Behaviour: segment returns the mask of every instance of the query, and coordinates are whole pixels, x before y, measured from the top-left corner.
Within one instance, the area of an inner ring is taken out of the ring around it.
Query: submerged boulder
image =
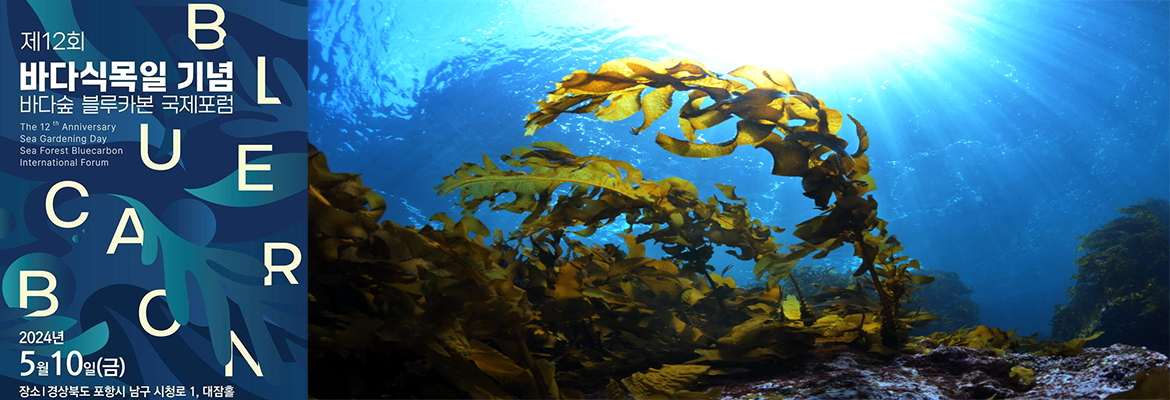
[[[809,399],[982,399],[990,398],[1047,399],[1059,398],[1100,399],[1133,389],[1136,382],[1130,378],[1146,370],[1167,365],[1167,356],[1144,348],[1116,344],[1106,348],[1086,348],[1077,356],[1040,356],[1027,353],[998,355],[992,350],[963,347],[943,347],[925,354],[890,357],[842,346],[811,352],[782,364],[744,374],[706,377],[688,389],[694,391],[722,390],[723,399],[755,399],[764,398]],[[605,393],[586,393],[587,398],[605,398]]]

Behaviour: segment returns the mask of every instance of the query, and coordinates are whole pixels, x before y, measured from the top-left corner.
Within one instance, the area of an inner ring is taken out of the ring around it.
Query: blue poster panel
[[[0,6],[0,237],[0,398],[188,398],[303,399],[307,397],[306,253],[306,4],[291,1],[9,1]]]

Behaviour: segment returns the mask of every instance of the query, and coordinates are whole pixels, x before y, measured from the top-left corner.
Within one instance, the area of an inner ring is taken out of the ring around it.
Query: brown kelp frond
[[[1170,201],[1148,198],[1140,203],[1119,209],[1123,216],[1110,221],[1087,235],[1080,236],[1077,251],[1085,252],[1076,259],[1077,272],[1071,277],[1077,281],[1069,290],[1068,305],[1058,306],[1053,317],[1052,337],[1056,340],[1068,340],[1089,335],[1098,330],[1103,332],[1099,340],[1105,346],[1114,343],[1144,346],[1163,353],[1170,351],[1170,329],[1164,321],[1170,320],[1170,305],[1166,301],[1170,293],[1170,269],[1165,268],[1170,262]]]
[[[650,369],[647,373],[637,372],[621,381],[629,389],[631,396],[636,400],[665,399],[709,399],[721,397],[721,392],[717,387],[706,392],[695,392],[684,390],[709,370],[711,366],[701,365],[665,365],[659,369]]]
[[[330,173],[323,153],[310,152],[310,276],[309,331],[313,357],[310,389],[315,397],[347,397],[406,390],[431,396],[505,398],[529,392],[533,397],[558,398],[546,382],[554,378],[551,365],[542,365],[527,357],[526,342],[507,334],[535,318],[524,291],[512,284],[516,267],[502,253],[481,243],[488,233],[480,222],[468,216],[457,223],[439,214],[436,218],[444,222],[444,229],[402,227],[390,221],[376,223],[384,203],[354,175]],[[384,364],[385,357],[393,357],[398,363]],[[335,382],[353,382],[342,386]]]
[[[905,307],[932,278],[910,274],[920,263],[900,254],[903,245],[878,216],[878,203],[867,193],[877,188],[870,172],[868,131],[851,116],[859,143],[855,152],[847,152],[848,142],[837,135],[845,117],[809,93],[799,91],[785,72],[746,66],[721,76],[688,58],[655,62],[630,57],[604,63],[596,72],[576,71],[561,81],[526,122],[529,135],[564,113],[592,113],[601,120],[616,121],[644,113],[638,134],[669,111],[674,92],[687,92],[678,117],[684,140],[659,134],[656,143],[676,156],[718,158],[745,144],[771,152],[774,175],[800,177],[804,194],[822,214],[796,225],[797,244],[782,246],[774,235],[785,231],[751,218],[751,202],[730,185],[717,185],[718,193],[704,200],[691,182],[677,177],[648,178],[632,164],[598,155],[577,155],[561,143],[541,142],[518,148],[494,162],[485,155],[479,164],[465,163],[435,189],[442,195],[456,193],[463,216],[458,221],[440,212],[431,218],[437,224],[415,228],[380,220],[386,202],[355,175],[329,172],[324,154],[310,150],[310,394],[315,397],[582,398],[572,387],[603,387],[610,398],[715,398],[719,391],[686,391],[708,375],[737,373],[815,350],[856,347],[888,355],[930,350],[908,342],[908,330],[939,318],[920,307]],[[833,281],[793,274],[800,259],[821,259],[848,244],[859,261],[857,270],[832,274]],[[949,344],[1011,349],[1011,333],[983,327],[935,338]],[[753,267],[760,286],[747,289],[709,263],[718,247]],[[472,215],[486,204],[488,209],[522,214],[523,222],[511,232],[492,231]],[[736,136],[719,144],[697,143],[695,132],[737,118]],[[589,245],[579,241],[620,220],[629,226],[610,243]],[[655,259],[645,246],[657,243],[667,256]],[[792,282],[791,294],[784,294],[784,281]]]
[[[773,256],[780,248],[771,233],[784,230],[762,224],[747,211],[747,201],[735,195],[733,185],[718,185],[721,193],[733,202],[720,201],[716,196],[699,202],[696,186],[686,180],[672,177],[656,181],[645,179],[640,171],[628,163],[599,156],[578,157],[558,142],[543,142],[532,145],[545,150],[533,150],[522,147],[511,152],[517,157],[503,157],[512,170],[500,169],[485,156],[483,166],[466,163],[436,189],[441,195],[459,191],[460,203],[466,215],[472,213],[487,201],[494,210],[506,210],[527,215],[515,237],[526,237],[540,233],[568,229],[580,236],[587,236],[622,217],[630,225],[646,225],[649,229],[636,237],[636,244],[652,240],[669,245],[664,250],[674,258],[683,262],[683,271],[705,273],[713,268],[706,265],[710,246],[721,245],[736,249],[727,251],[739,259],[756,261],[766,256]],[[509,201],[498,201],[498,195],[511,192],[516,197]],[[566,188],[558,195],[557,189]]]
[[[906,258],[894,255],[901,247],[896,237],[888,234],[885,221],[877,217],[877,202],[867,193],[877,188],[870,171],[868,131],[853,116],[848,116],[855,126],[859,145],[853,153],[846,152],[848,142],[836,134],[844,124],[842,114],[811,94],[798,90],[789,75],[779,70],[766,70],[753,66],[744,66],[724,75],[716,75],[694,60],[676,59],[655,62],[637,58],[624,58],[604,63],[596,72],[576,71],[562,80],[544,101],[538,102],[539,110],[527,116],[527,135],[547,125],[563,112],[593,112],[600,120],[611,121],[626,119],[642,108],[645,119],[643,125],[632,130],[635,134],[647,128],[671,106],[669,99],[672,92],[687,92],[688,98],[679,111],[679,125],[685,139],[678,139],[659,133],[655,143],[674,154],[686,157],[710,158],[730,155],[738,146],[747,145],[764,149],[773,155],[773,175],[801,177],[804,192],[824,214],[799,224],[793,234],[804,241],[789,247],[787,253],[768,254],[757,258],[755,272],[758,278],[784,280],[800,259],[815,252],[818,259],[847,244],[853,244],[855,255],[863,261],[854,276],[870,273],[883,307],[881,319],[890,323],[882,332],[883,342],[894,349],[905,343],[906,334],[896,321],[900,299],[907,291],[899,280],[882,281],[876,268],[893,269]],[[738,118],[736,136],[721,143],[696,143],[695,131],[712,127],[733,118]],[[751,87],[733,78],[741,78],[751,83]],[[909,276],[904,269],[894,274]],[[572,108],[587,101],[586,105]]]

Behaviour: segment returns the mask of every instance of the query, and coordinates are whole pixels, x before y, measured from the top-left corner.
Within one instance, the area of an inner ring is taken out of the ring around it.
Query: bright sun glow
[[[700,3],[615,0],[605,4],[611,14],[620,16],[619,24],[630,27],[631,35],[661,35],[684,46],[671,48],[723,64],[750,63],[777,67],[781,65],[828,68],[850,65],[893,52],[925,51],[949,35],[944,23],[949,17],[945,1],[705,1]]]

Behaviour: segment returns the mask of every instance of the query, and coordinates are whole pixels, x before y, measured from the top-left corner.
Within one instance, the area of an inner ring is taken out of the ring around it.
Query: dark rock
[[[926,354],[888,357],[843,346],[824,352],[815,351],[796,357],[784,363],[754,370],[751,374],[706,377],[691,389],[701,391],[711,387],[721,387],[725,399],[741,399],[769,397],[791,399],[982,399],[994,398],[1045,399],[1063,398],[1101,399],[1111,394],[1131,389],[1135,383],[1128,378],[1140,371],[1167,364],[1167,357],[1160,353],[1125,345],[1114,345],[1107,348],[1085,348],[1080,355],[1073,357],[1052,356],[1044,357],[1028,354],[1009,354],[1000,356],[989,350],[961,347],[943,347]],[[1030,385],[1009,376],[1013,367],[1031,368],[1034,372],[1035,382]]]
[[[1120,344],[1115,344],[1106,348],[1085,348],[1077,357],[1041,357],[1030,354],[1010,354],[1006,357],[1015,365],[1033,369],[1036,373],[1036,387],[1024,394],[1023,398],[1103,398],[1111,394],[1131,389],[1135,383],[1128,378],[1141,371],[1167,364],[1167,355],[1141,348]]]

